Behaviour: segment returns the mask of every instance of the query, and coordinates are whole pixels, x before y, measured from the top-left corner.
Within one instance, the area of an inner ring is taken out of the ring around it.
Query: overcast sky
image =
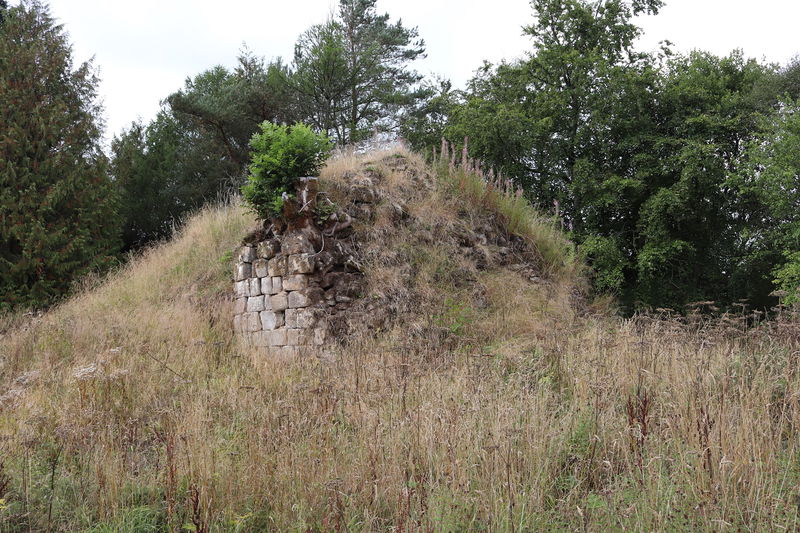
[[[334,9],[337,0],[230,0],[226,2],[201,0],[140,0],[134,1],[50,0],[51,13],[64,25],[73,44],[76,59],[82,61],[94,57],[102,80],[99,91],[104,104],[108,138],[139,117],[149,121],[157,112],[160,100],[183,85],[184,79],[217,64],[232,66],[243,42],[258,56],[291,58],[296,37],[311,25],[325,20]],[[521,27],[533,20],[528,0],[378,0],[378,9],[404,21],[405,26],[417,26],[427,45],[427,59],[417,62],[416,69],[425,74],[441,74],[462,87],[482,61],[519,58],[529,49],[529,40],[521,35]],[[783,64],[800,52],[797,24],[800,19],[800,0],[669,0],[658,16],[641,18],[638,22],[646,31],[638,46],[647,50],[657,49],[660,40],[669,39],[677,50],[686,51],[697,48],[723,55],[735,48],[742,48],[746,55]]]

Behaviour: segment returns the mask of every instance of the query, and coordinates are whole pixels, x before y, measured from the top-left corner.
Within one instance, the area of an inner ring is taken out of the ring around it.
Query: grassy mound
[[[473,174],[448,167],[428,168],[412,154],[391,152],[336,158],[323,170],[323,186],[340,205],[348,202],[346,183],[358,177],[375,177],[389,193],[370,224],[354,228],[361,241],[369,292],[399,304],[410,298],[418,303],[398,311],[417,317],[379,333],[351,338],[337,359],[255,360],[232,339],[230,320],[231,252],[255,222],[238,205],[228,205],[199,212],[176,239],[148,251],[120,271],[39,318],[8,318],[0,345],[0,528],[4,531],[440,531],[599,530],[797,529],[798,521],[800,391],[797,358],[800,348],[800,319],[788,312],[772,322],[750,327],[747,316],[711,320],[640,317],[625,321],[593,313],[583,301],[578,267],[562,237],[520,201],[492,190]],[[397,225],[392,217],[398,199],[414,224]],[[472,238],[486,226],[510,244]],[[409,176],[431,177],[430,188],[418,187]]]

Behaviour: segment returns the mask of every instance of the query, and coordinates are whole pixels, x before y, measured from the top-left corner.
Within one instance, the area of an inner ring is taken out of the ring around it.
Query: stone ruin
[[[318,279],[313,276],[315,269],[315,260],[307,253],[287,255],[281,254],[276,249],[277,240],[260,242],[257,246],[248,245],[241,248],[235,271],[234,329],[254,346],[279,350],[285,355],[298,355],[303,347],[320,346],[325,342],[326,332],[324,325],[318,323],[314,308],[324,301]]]
[[[311,209],[300,209],[289,216],[290,224],[278,219],[245,238],[244,245],[239,249],[234,270],[234,331],[250,346],[265,350],[271,355],[299,356],[317,350],[333,337],[341,334],[346,313],[363,290],[363,277],[351,246],[341,239],[350,235],[350,216],[339,212],[322,223],[315,220]],[[314,178],[302,178],[297,197],[305,201],[304,208],[312,204],[307,199],[316,197]]]

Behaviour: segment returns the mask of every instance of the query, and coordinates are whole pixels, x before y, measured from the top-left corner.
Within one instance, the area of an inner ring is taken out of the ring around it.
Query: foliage
[[[237,68],[232,72],[222,67],[214,67],[186,81],[185,87],[167,98],[166,105],[151,123],[144,125],[135,123],[112,141],[112,172],[121,197],[120,209],[124,220],[123,240],[126,249],[136,248],[154,240],[168,236],[187,213],[240,188],[246,164],[249,159],[249,141],[263,120],[288,121],[295,115],[295,103],[287,85],[288,70],[279,60],[266,64],[245,49],[239,56]]]
[[[244,199],[263,220],[282,215],[283,199],[292,195],[297,178],[316,174],[330,152],[330,142],[324,134],[318,134],[301,122],[292,126],[278,125],[265,121],[260,128],[261,132],[255,134],[250,143],[253,151],[248,182],[242,189]]]
[[[118,244],[118,222],[115,211],[116,202],[107,172],[107,162],[100,148],[100,108],[95,102],[97,80],[88,62],[73,68],[71,48],[66,35],[40,3],[27,1],[7,10],[0,35],[0,298],[1,306],[42,306],[64,294],[75,280],[90,272],[104,269],[113,264]]]
[[[230,162],[233,167],[239,169],[244,167],[249,159],[248,142],[262,121],[286,122],[294,119],[293,102],[286,86],[287,69],[279,59],[267,65],[246,49],[239,55],[237,68],[232,72],[220,65],[207,70],[187,81],[183,89],[166,97],[169,108],[178,120],[185,121],[190,131],[214,141],[217,156]]]
[[[769,113],[779,91],[791,86],[792,68],[781,70],[746,59],[738,50],[723,58],[697,51],[685,56],[676,55],[666,46],[657,54],[640,54],[632,47],[640,31],[632,22],[634,15],[659,12],[660,1],[582,0],[541,0],[533,2],[536,14],[533,24],[524,29],[533,41],[530,57],[513,63],[484,64],[463,94],[430,96],[431,120],[410,121],[407,135],[419,149],[437,132],[458,142],[468,136],[470,154],[520,184],[536,207],[556,214],[593,264],[595,289],[618,294],[627,312],[642,307],[671,307],[679,309],[692,300],[714,300],[726,305],[745,298],[758,307],[769,307],[773,266],[780,263],[784,248],[753,237],[762,209],[731,184],[748,157],[744,149],[759,130],[759,116]]]
[[[419,98],[415,104],[406,108],[402,117],[400,131],[401,136],[414,148],[420,152],[427,151],[437,146],[445,135],[445,131],[450,117],[462,102],[463,92],[458,90],[453,90],[451,82],[445,79],[437,79],[433,81],[424,81],[419,91]]]
[[[294,71],[291,82],[298,95],[303,116],[315,127],[336,138],[339,145],[363,140],[375,128],[390,130],[396,128],[395,118],[398,110],[413,104],[420,96],[413,88],[422,77],[408,68],[408,64],[424,54],[424,41],[418,39],[418,30],[404,27],[401,22],[390,23],[388,14],[378,15],[375,8],[376,0],[340,0],[337,18],[312,27],[300,37],[295,48]]]
[[[747,200],[754,215],[748,221],[748,259],[753,262],[770,252],[775,257],[768,264],[774,265],[775,282],[778,288],[790,294],[786,301],[797,301],[800,282],[800,101],[782,101],[779,108],[763,120],[760,135],[749,144],[747,151],[747,164],[731,182]]]
[[[292,75],[290,79],[291,87],[298,97],[299,108],[303,117],[310,125],[343,143],[346,136],[345,127],[341,119],[347,95],[345,46],[340,25],[335,20],[330,20],[323,24],[312,26],[301,35],[296,44]]]
[[[624,287],[627,262],[621,251],[621,245],[612,238],[599,235],[591,235],[582,242],[581,250],[594,267],[593,285],[598,292],[611,294],[620,294]]]

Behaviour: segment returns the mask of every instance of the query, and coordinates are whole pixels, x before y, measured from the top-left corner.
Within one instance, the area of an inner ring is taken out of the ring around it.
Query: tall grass
[[[177,239],[151,250],[112,277],[34,321],[8,331],[0,342],[0,454],[0,530],[5,531],[448,531],[631,530],[664,531],[798,530],[800,466],[800,364],[800,316],[787,310],[774,321],[754,324],[748,315],[709,320],[638,316],[628,320],[579,314],[561,293],[568,285],[536,284],[506,269],[483,270],[471,282],[482,295],[480,307],[449,296],[450,285],[440,285],[441,310],[417,317],[420,324],[444,325],[451,335],[443,341],[434,328],[404,328],[352,338],[336,359],[273,360],[248,352],[231,337],[229,298],[232,251],[253,222],[235,205],[205,210],[189,223]]]
[[[465,139],[460,159],[456,157],[456,149],[443,139],[441,150],[438,155],[434,152],[433,167],[441,183],[448,185],[455,194],[477,207],[488,210],[496,214],[506,231],[525,240],[536,249],[540,257],[541,266],[546,273],[576,278],[580,267],[574,247],[557,226],[556,222],[538,212],[525,197],[522,189],[516,186],[511,180],[484,168],[480,161],[469,158],[467,154],[467,139]]]

